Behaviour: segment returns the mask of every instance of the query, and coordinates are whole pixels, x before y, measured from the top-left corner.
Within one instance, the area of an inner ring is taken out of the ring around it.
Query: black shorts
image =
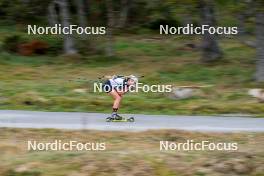
[[[109,80],[107,80],[103,85],[102,87],[104,92],[108,93],[112,91],[113,89],[113,88]]]

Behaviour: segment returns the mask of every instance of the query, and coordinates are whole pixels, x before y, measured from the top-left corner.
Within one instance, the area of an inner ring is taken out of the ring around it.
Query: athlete
[[[123,95],[134,88],[135,88],[136,85],[138,81],[138,79],[136,76],[132,75],[128,76],[114,76],[106,81],[103,85],[103,88],[106,93],[113,97],[114,101],[112,108],[112,113],[111,117],[115,119],[116,120],[122,120],[122,117],[117,114],[118,108],[119,110],[120,105]]]

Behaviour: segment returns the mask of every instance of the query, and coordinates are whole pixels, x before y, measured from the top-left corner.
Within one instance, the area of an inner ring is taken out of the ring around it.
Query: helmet
[[[138,78],[136,76],[132,75],[128,76],[128,78],[132,80],[136,83],[138,82]]]

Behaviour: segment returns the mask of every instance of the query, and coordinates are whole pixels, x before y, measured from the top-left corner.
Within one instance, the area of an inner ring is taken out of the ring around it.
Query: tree
[[[222,52],[219,47],[218,45],[218,41],[217,40],[216,35],[210,34],[207,30],[203,36],[202,41],[202,56],[201,61],[204,62],[212,62],[218,60],[222,57]],[[215,26],[216,20],[215,21],[214,7],[214,3],[213,1],[205,0],[201,0],[200,2],[199,0],[199,5],[200,9],[202,24],[205,24],[211,26]]]
[[[119,21],[118,28],[124,28],[127,22],[127,19],[131,3],[131,0],[121,0],[121,5],[120,16]]]
[[[59,0],[55,2],[57,2],[60,8],[60,16],[63,28],[64,27],[69,27],[70,25],[70,15],[68,9],[68,1],[66,0]],[[73,36],[69,34],[67,36],[65,33],[64,38],[64,53],[67,54],[76,54],[77,52],[76,48],[75,50],[74,40]]]
[[[264,19],[264,2],[258,1],[257,6],[256,23],[256,45],[257,57],[256,74],[256,81],[259,82],[264,82]]]
[[[56,5],[55,1],[51,1],[48,7],[48,19],[49,25],[54,26],[54,25],[59,23],[58,20],[58,16],[56,10]]]
[[[87,26],[86,25],[86,16],[84,10],[84,4],[83,0],[75,0],[75,1],[77,8],[78,17],[79,25],[83,27]]]
[[[106,0],[107,16],[107,27],[108,25],[107,32],[107,40],[106,55],[111,57],[112,56],[114,55],[113,46],[113,37],[112,32],[114,24],[114,19],[113,8],[113,4],[112,0]]]

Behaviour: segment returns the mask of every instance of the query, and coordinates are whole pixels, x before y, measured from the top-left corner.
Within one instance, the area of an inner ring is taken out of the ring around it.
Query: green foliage
[[[13,35],[6,37],[4,41],[3,42],[3,49],[9,52],[17,52],[18,46],[23,41],[20,35]]]
[[[200,14],[198,6],[198,1],[194,0],[188,0],[184,1],[178,0],[151,1],[143,0],[135,0],[130,2],[128,20],[129,25],[123,30],[134,29],[141,27],[152,29],[157,29],[160,24],[167,24],[173,26],[178,26],[190,22],[200,24],[199,20]],[[17,0],[12,1],[6,0],[0,0],[0,9],[1,21],[9,22],[13,24],[42,24],[47,25],[47,10],[50,0],[46,1],[36,0],[29,0],[25,1]],[[228,21],[237,21],[236,17],[243,13],[248,13],[248,17],[255,17],[254,8],[254,1],[242,1],[232,0],[228,1],[220,0],[215,1],[216,15],[220,20],[223,16],[225,20],[229,18],[231,19]],[[88,6],[85,1],[84,6],[85,14],[90,25],[107,25],[107,9],[104,1],[90,0]],[[73,22],[77,21],[78,17],[75,1],[69,1],[69,8],[71,20]],[[123,8],[120,1],[114,0],[113,5],[115,13],[115,23],[118,24],[120,17],[120,12]],[[253,26],[255,24],[249,24],[249,26]]]
[[[154,19],[147,24],[149,25],[146,25],[146,27],[151,29],[154,30],[159,31],[160,25],[166,25],[173,26],[177,27],[182,25],[178,20],[170,18],[169,19],[167,18],[162,18],[158,19]]]
[[[26,1],[14,0],[11,1],[7,0],[1,0],[0,3],[0,14],[2,18],[14,24],[15,23],[20,23],[35,22],[39,23],[40,21],[39,20],[43,21],[44,18],[46,18],[47,11],[46,7],[48,7],[49,0],[45,1],[39,0],[30,0]]]
[[[64,38],[55,36],[47,35],[49,36],[44,36],[36,37],[36,38],[41,40],[47,43],[48,45],[48,54],[51,55],[58,55],[63,53],[63,39]]]
[[[14,53],[18,52],[18,48],[21,44],[25,43],[29,43],[32,41],[39,41],[47,44],[48,45],[47,52],[48,55],[57,55],[62,54],[63,46],[63,38],[49,35],[45,36],[33,36],[25,35],[17,33],[15,33],[11,35],[8,35],[4,38],[2,46],[5,51]]]

